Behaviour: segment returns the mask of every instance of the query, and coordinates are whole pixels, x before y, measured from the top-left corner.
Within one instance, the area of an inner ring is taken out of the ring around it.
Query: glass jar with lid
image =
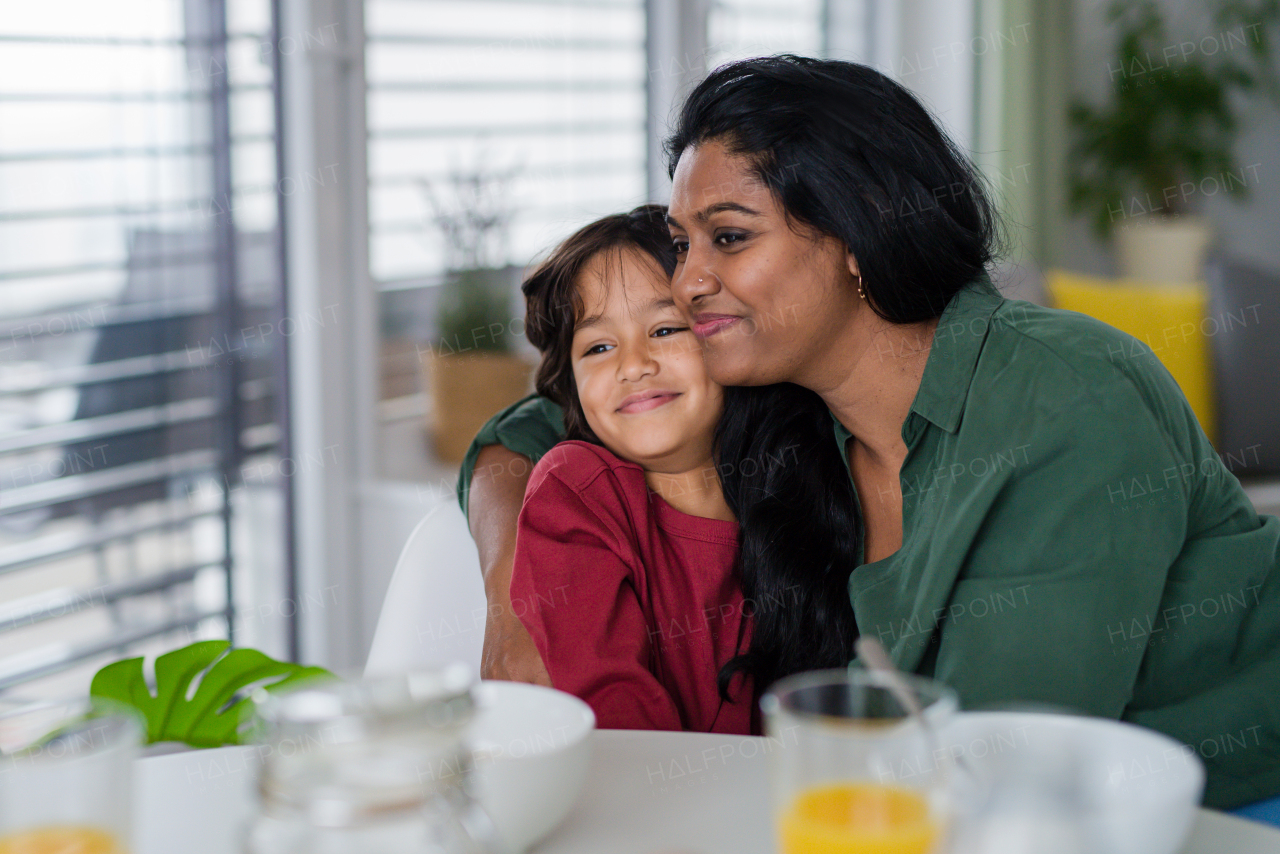
[[[492,824],[472,796],[469,786],[471,763],[463,735],[474,713],[470,672],[464,665],[435,671],[361,680],[314,683],[280,695],[258,694],[259,721],[255,733],[261,759],[258,814],[247,833],[245,854],[494,854],[499,850]]]

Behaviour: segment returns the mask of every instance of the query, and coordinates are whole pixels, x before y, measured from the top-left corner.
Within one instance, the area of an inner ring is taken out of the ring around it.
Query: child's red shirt
[[[749,679],[736,675],[731,685],[733,702],[723,703],[716,688],[718,671],[730,658],[749,647],[750,630],[736,569],[738,548],[737,523],[685,515],[648,488],[641,466],[620,459],[601,446],[571,440],[557,445],[539,461],[531,475],[519,521],[511,591],[513,611],[529,630],[556,687],[581,697],[593,708],[600,728],[681,730],[758,735],[760,728]]]

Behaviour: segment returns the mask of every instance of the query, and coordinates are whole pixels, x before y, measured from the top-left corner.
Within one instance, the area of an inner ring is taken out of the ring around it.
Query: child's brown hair
[[[566,438],[598,442],[587,422],[578,398],[572,366],[572,343],[577,322],[583,315],[584,307],[577,286],[580,277],[596,256],[631,250],[655,261],[668,278],[674,273],[676,258],[666,219],[666,206],[650,204],[638,207],[627,213],[606,216],[584,227],[561,243],[524,281],[522,288],[526,301],[526,331],[529,341],[543,354],[535,382],[538,393],[560,405],[564,413]]]

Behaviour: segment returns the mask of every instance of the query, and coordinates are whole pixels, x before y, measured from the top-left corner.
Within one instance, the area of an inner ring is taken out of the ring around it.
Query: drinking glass
[[[44,854],[125,854],[130,848],[132,771],[145,728],[133,712],[119,705],[96,700],[7,703],[0,710],[0,844],[0,854]]]
[[[474,712],[472,681],[467,667],[447,667],[440,670],[302,686],[291,692],[258,696],[259,722],[255,735],[267,752],[259,780],[259,811],[246,836],[245,854],[496,854],[499,845],[491,821],[475,801],[471,788],[471,761],[463,737]]]
[[[903,677],[920,699],[929,727],[922,726],[894,696],[883,673],[841,669],[798,674],[779,681],[760,699],[765,718],[776,831],[781,854],[929,854],[942,850],[950,816],[949,773],[935,735],[958,709],[955,692],[932,679]]]

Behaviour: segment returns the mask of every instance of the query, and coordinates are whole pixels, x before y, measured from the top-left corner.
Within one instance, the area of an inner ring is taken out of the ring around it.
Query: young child
[[[556,686],[589,702],[601,728],[684,730],[744,734],[760,732],[750,675],[735,673],[722,696],[716,678],[726,663],[749,648],[751,629],[738,575],[738,526],[722,492],[714,457],[716,427],[723,408],[723,389],[707,377],[698,343],[671,299],[670,280],[675,261],[662,207],[650,205],[599,220],[569,237],[525,283],[527,334],[544,356],[537,377],[537,390],[563,407],[567,440],[550,450],[533,469],[518,524],[511,594]]]

